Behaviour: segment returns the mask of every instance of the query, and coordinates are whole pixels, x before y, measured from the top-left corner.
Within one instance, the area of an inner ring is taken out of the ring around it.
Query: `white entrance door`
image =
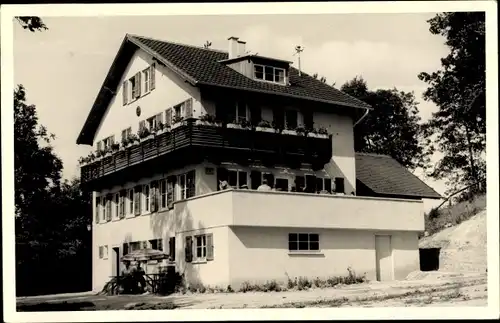
[[[376,260],[376,275],[377,281],[388,281],[393,280],[393,261],[392,256],[391,235],[376,235],[375,238]]]

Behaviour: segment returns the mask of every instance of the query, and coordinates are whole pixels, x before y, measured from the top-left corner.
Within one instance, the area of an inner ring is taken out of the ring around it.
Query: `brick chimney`
[[[237,37],[232,36],[228,38],[229,42],[229,46],[228,51],[229,54],[228,59],[230,59],[234,58],[238,56],[239,44],[238,40],[240,39]]]

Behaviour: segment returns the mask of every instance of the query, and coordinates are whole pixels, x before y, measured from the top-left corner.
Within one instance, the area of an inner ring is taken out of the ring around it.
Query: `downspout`
[[[368,114],[370,110],[369,108],[366,108],[366,111],[362,117],[356,121],[356,122],[353,126],[353,128],[363,120]]]

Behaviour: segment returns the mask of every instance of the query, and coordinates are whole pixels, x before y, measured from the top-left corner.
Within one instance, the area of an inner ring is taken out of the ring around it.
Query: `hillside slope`
[[[444,229],[430,236],[420,239],[419,248],[441,248],[440,259],[440,271],[459,272],[485,272],[487,268],[487,239],[486,210],[484,210],[467,220],[455,226]]]

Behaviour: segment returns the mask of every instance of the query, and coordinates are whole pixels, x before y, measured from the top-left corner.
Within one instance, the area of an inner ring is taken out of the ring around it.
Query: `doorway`
[[[112,275],[115,276],[119,276],[120,274],[120,259],[119,252],[120,254],[119,247],[113,247],[112,250],[113,250],[111,259],[112,263]]]
[[[393,261],[392,256],[391,235],[376,235],[375,238],[376,264],[376,277],[377,281],[389,281],[393,280]]]

